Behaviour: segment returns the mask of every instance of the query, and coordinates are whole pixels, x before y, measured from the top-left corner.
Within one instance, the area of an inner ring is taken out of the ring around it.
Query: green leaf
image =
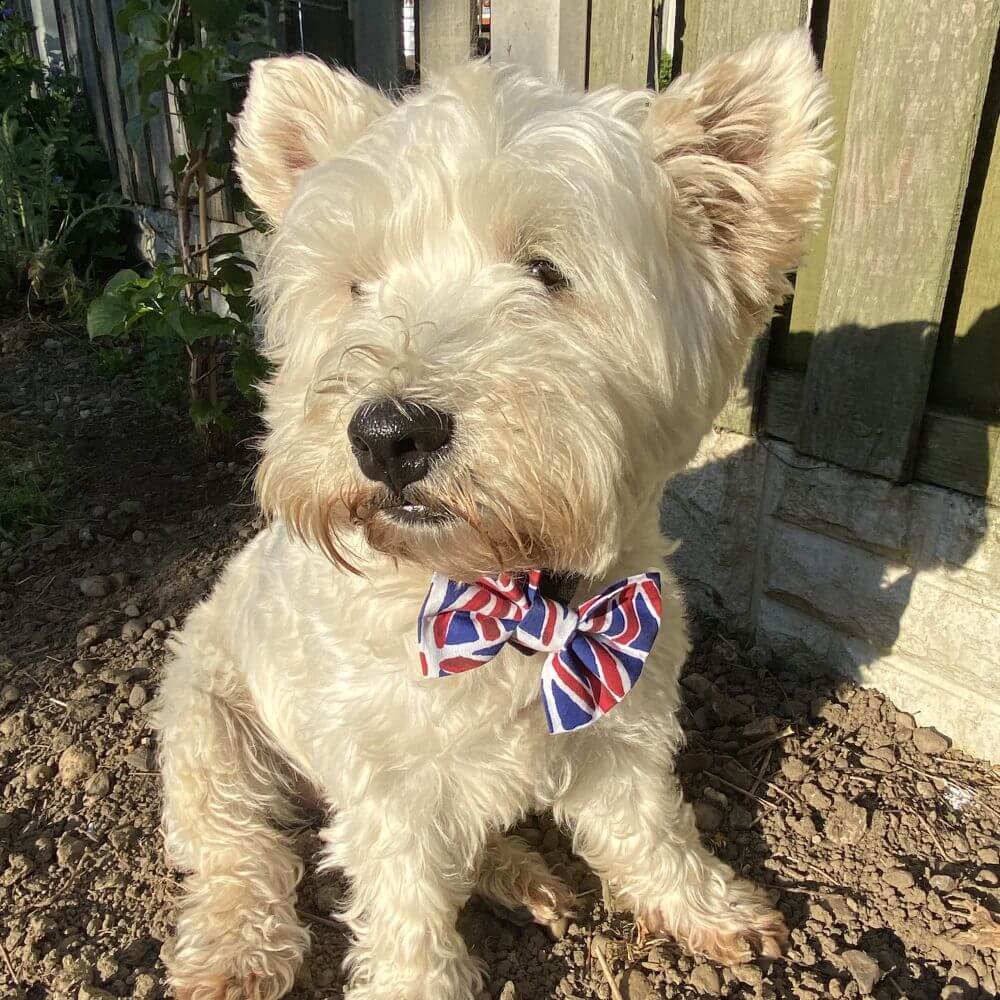
[[[192,344],[201,340],[221,337],[231,332],[233,328],[233,321],[213,313],[195,313],[184,309],[180,314],[180,334],[185,343]]]
[[[193,423],[200,427],[215,423],[222,424],[226,423],[226,417],[223,403],[211,404],[208,400],[200,399],[191,400],[189,408],[189,413]]]
[[[223,234],[209,241],[208,248],[209,256],[214,258],[228,254],[242,253],[242,245],[240,237],[233,234]]]
[[[263,379],[268,373],[268,365],[264,358],[251,346],[243,343],[238,350],[234,363],[233,372],[235,382],[242,395],[249,398],[254,398],[256,383]]]
[[[129,310],[119,299],[108,295],[102,295],[90,304],[87,314],[87,330],[91,339],[115,335],[123,331],[124,325],[129,315]]]
[[[132,283],[141,282],[144,280],[135,270],[129,269],[124,269],[119,271],[111,277],[105,286],[104,293],[105,296],[115,295],[125,286]]]

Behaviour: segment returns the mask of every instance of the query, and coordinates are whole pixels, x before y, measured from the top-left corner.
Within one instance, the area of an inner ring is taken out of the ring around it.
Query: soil
[[[103,378],[83,337],[35,323],[0,329],[0,432],[45,440],[47,505],[39,523],[0,533],[0,997],[150,998],[168,995],[160,958],[181,876],[164,865],[158,824],[159,784],[147,714],[160,670],[165,639],[212,583],[221,566],[258,529],[247,483],[253,454],[241,446],[223,462],[208,462],[191,442],[183,413],[150,403],[137,380]],[[519,830],[580,893],[579,915],[559,941],[473,899],[460,918],[464,935],[489,968],[489,996],[505,1000],[689,998],[967,998],[995,996],[1000,982],[1000,771],[951,749],[946,738],[917,724],[878,693],[817,672],[815,665],[773,662],[767,650],[707,622],[695,622],[695,650],[683,678],[688,746],[676,762],[706,841],[738,871],[766,887],[792,928],[788,957],[726,970],[685,955],[670,941],[650,940],[580,861],[546,816],[534,817]],[[341,997],[344,932],[327,914],[342,889],[334,880],[308,875],[299,906],[316,939],[294,997]],[[314,823],[298,834],[303,855],[314,856],[318,842]]]

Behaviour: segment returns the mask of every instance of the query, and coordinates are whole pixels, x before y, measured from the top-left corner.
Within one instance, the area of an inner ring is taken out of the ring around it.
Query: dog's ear
[[[681,76],[653,101],[642,129],[667,177],[672,196],[671,214],[684,220],[726,281],[741,333],[756,333],[789,290],[787,273],[798,264],[803,238],[817,225],[830,168],[826,151],[832,134],[827,87],[820,74],[805,30],[763,36],[743,52],[715,59],[694,73]]]
[[[239,121],[235,146],[237,171],[245,192],[274,224],[281,220],[301,172],[344,151],[375,120],[392,106],[388,98],[350,73],[330,67],[316,59],[304,55],[257,60],[252,65],[248,95]]]

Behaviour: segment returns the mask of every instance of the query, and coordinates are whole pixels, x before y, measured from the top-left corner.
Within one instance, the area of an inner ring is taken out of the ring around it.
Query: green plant
[[[219,390],[219,371],[230,367],[237,385],[247,395],[266,369],[253,347],[253,315],[249,296],[252,264],[240,251],[239,233],[210,238],[208,200],[229,182],[231,171],[232,116],[239,110],[241,87],[252,59],[267,52],[262,4],[237,0],[130,0],[118,13],[118,26],[131,40],[124,53],[124,84],[137,90],[140,112],[128,124],[129,135],[136,139],[145,123],[160,113],[163,94],[180,120],[188,150],[170,164],[175,178],[176,256],[157,263],[148,276],[125,270],[114,277],[88,311],[88,329],[92,338],[135,336],[142,342],[145,359],[159,357],[168,370],[180,351],[186,361],[190,416],[209,447],[216,445],[229,420]]]
[[[668,86],[672,78],[672,55],[665,51],[661,54],[658,72],[657,85],[657,90],[662,91]]]
[[[79,312],[87,296],[87,285],[106,268],[108,261],[124,252],[118,238],[121,204],[114,190],[104,154],[94,138],[91,119],[75,80],[65,75],[50,73],[29,52],[27,25],[17,16],[3,16],[0,10],[0,298],[11,300],[24,295],[45,302],[60,302],[68,311]]]

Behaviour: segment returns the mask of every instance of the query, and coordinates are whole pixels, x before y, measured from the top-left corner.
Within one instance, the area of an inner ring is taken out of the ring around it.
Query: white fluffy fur
[[[688,648],[678,587],[665,572],[664,627],[636,690],[604,720],[574,735],[547,736],[538,697],[540,659],[511,651],[461,677],[422,681],[415,646],[415,619],[433,569],[459,578],[537,567],[581,573],[583,595],[666,558],[656,512],[664,482],[688,461],[735,379],[749,342],[784,294],[805,233],[815,223],[827,172],[825,94],[804,34],[766,37],[749,50],[681,78],[660,97],[609,89],[586,95],[545,85],[510,67],[467,65],[392,104],[357,80],[299,56],[257,63],[237,145],[244,187],[276,224],[261,282],[268,353],[278,368],[265,389],[267,431],[257,486],[273,523],[230,564],[210,599],[192,613],[176,644],[160,698],[167,848],[176,863],[191,870],[168,965],[176,990],[185,997],[277,997],[289,988],[309,941],[293,907],[301,866],[281,831],[290,774],[310,781],[329,808],[323,865],[345,871],[354,889],[342,915],[353,935],[350,1000],[469,1000],[483,980],[455,927],[456,914],[473,890],[528,908],[545,924],[559,921],[571,898],[538,856],[502,836],[528,810],[550,808],[573,834],[575,848],[653,930],[673,933],[694,950],[728,962],[778,950],[784,933],[781,917],[702,846],[671,766],[682,737],[676,718],[678,675]],[[380,488],[363,478],[349,450],[345,426],[360,403],[390,395],[425,401],[456,415],[456,440],[415,491],[421,501],[456,515],[448,526],[403,528],[379,512]],[[523,268],[535,256],[552,259],[570,279],[570,289],[550,295]]]

